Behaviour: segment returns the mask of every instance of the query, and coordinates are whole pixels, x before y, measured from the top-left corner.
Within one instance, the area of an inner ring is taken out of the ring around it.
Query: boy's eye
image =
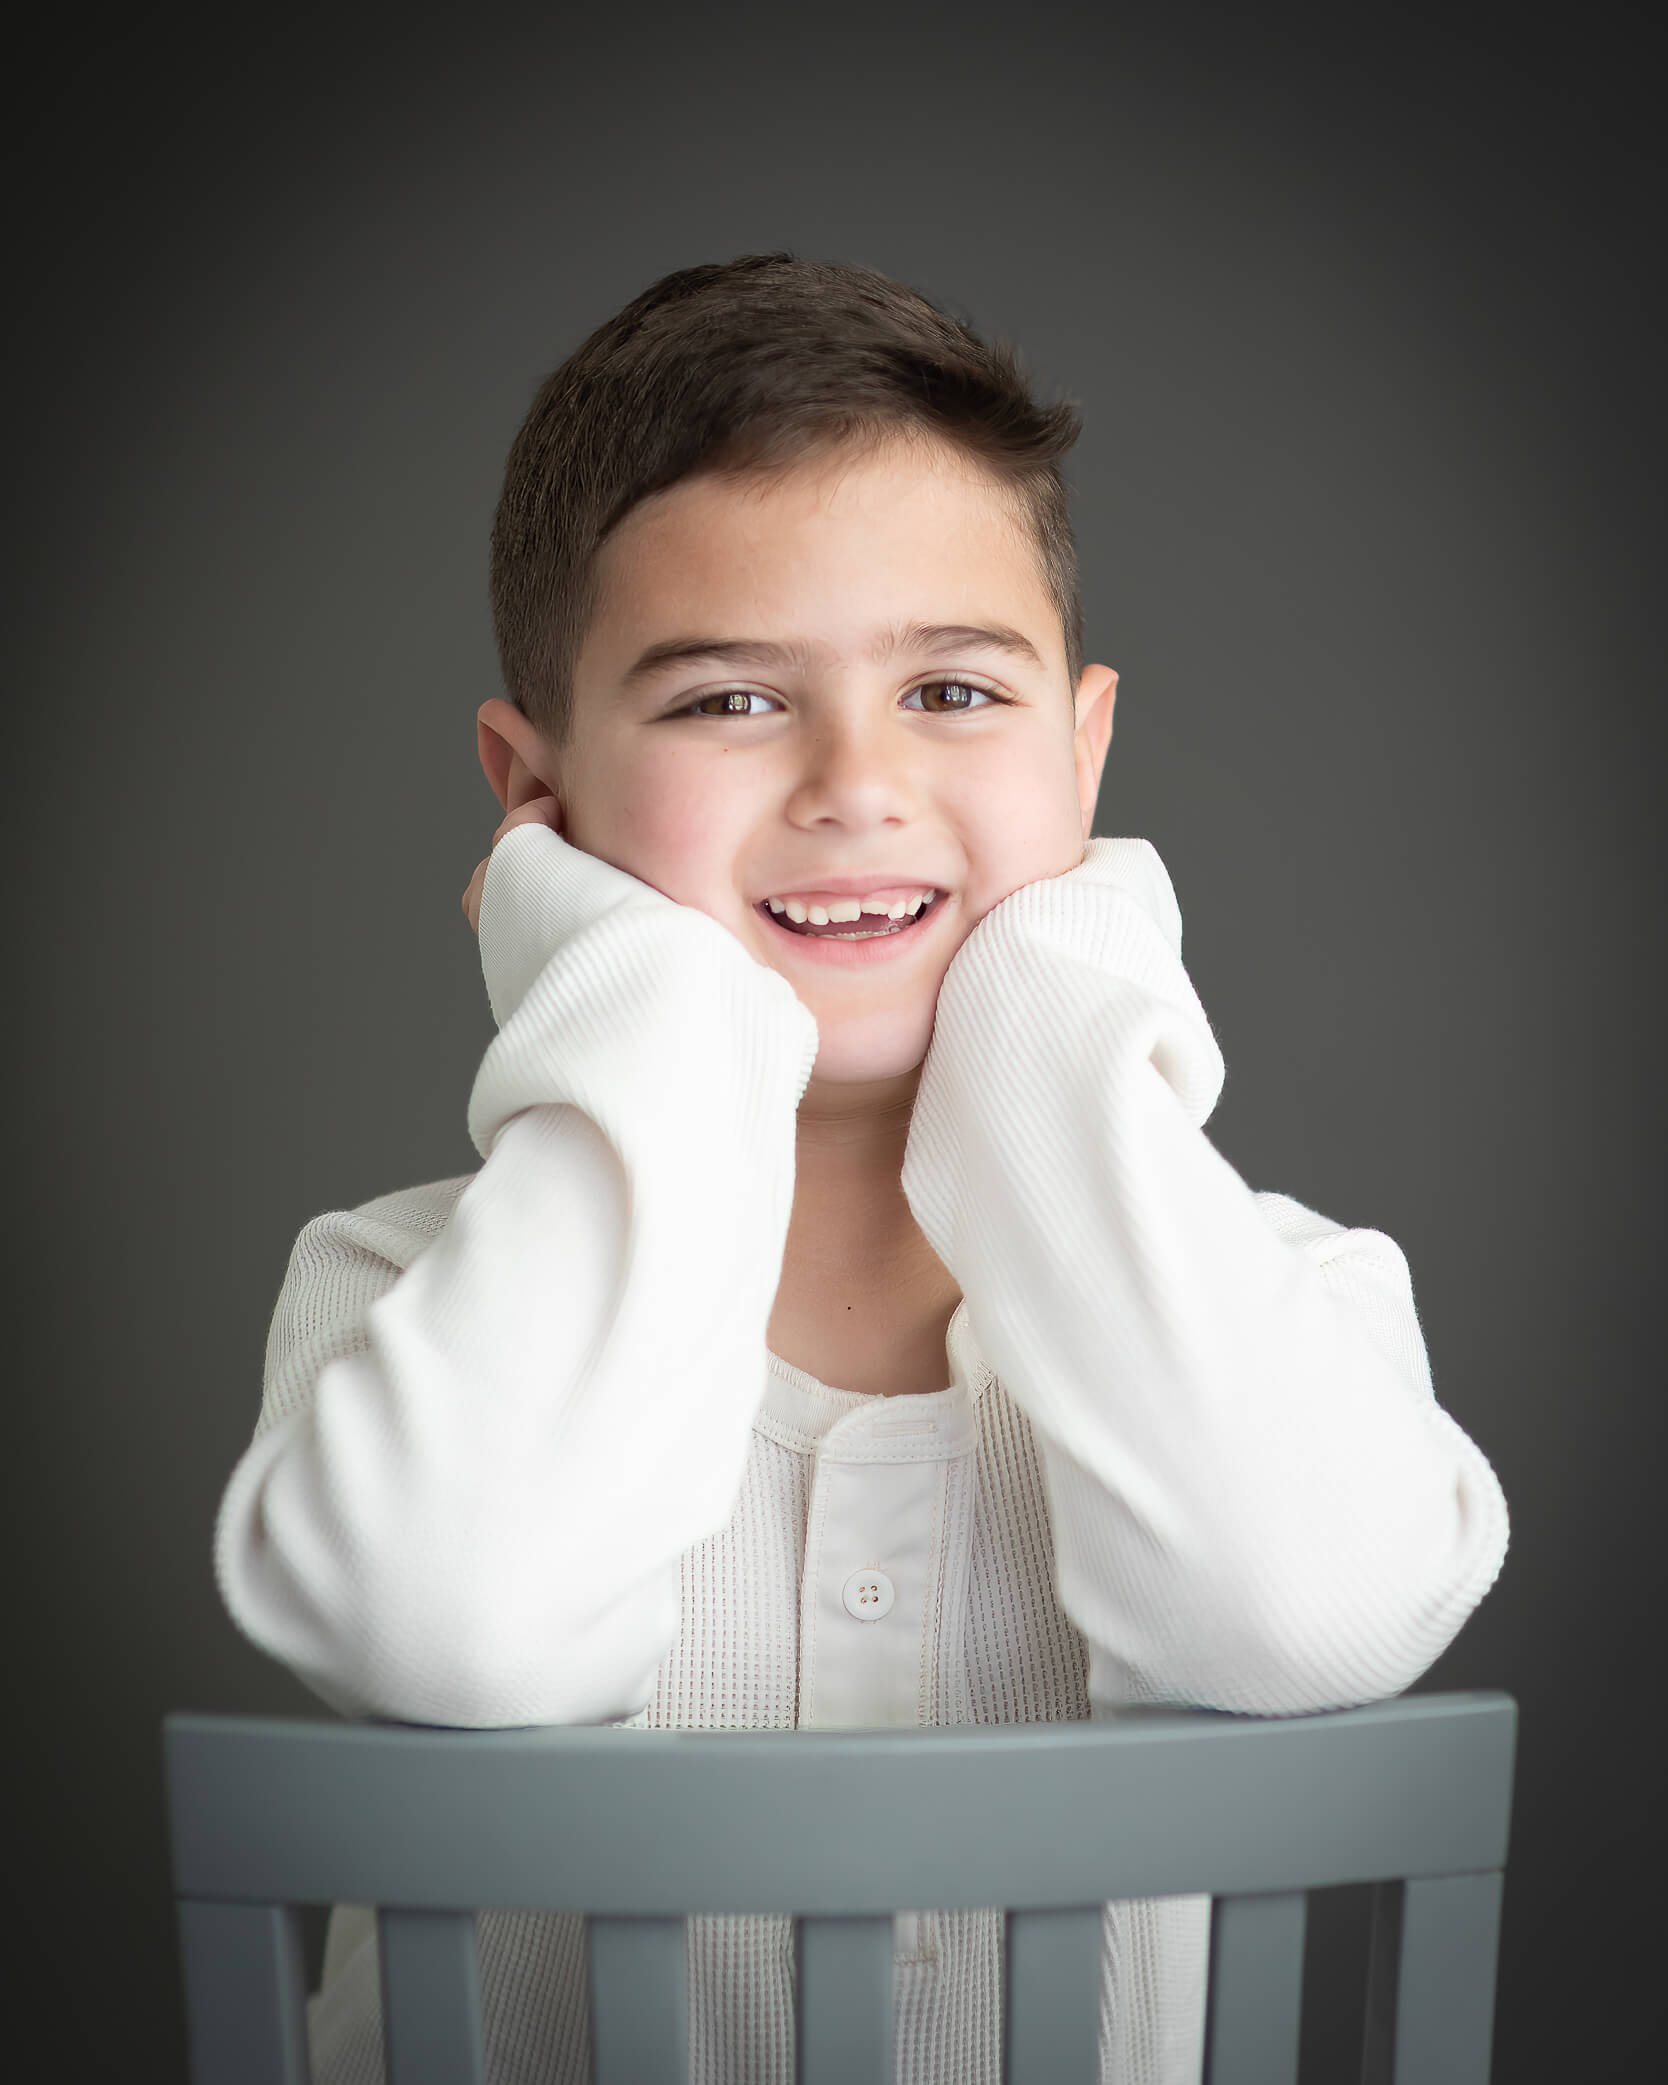
[[[710,693],[675,713],[679,715],[744,716],[752,713],[746,706],[760,691],[737,689],[727,689]],[[708,711],[706,705],[714,703],[725,704],[725,709]]]
[[[1007,700],[979,684],[964,680],[945,680],[920,684],[911,693],[930,693],[939,697],[951,696],[966,698],[982,695],[990,702],[1001,703]],[[971,710],[978,706],[969,699],[956,699],[947,710],[928,710],[927,714],[951,714]]]
[[[945,708],[925,709],[922,713],[933,715],[949,715],[965,713],[981,707],[969,698],[982,695],[990,703],[1005,703],[1010,700],[977,683],[961,679],[921,682],[910,690],[910,695],[930,694],[937,698],[954,697]],[[736,688],[715,691],[695,701],[676,714],[741,717],[754,714],[746,705],[757,695],[766,700],[761,691]],[[724,704],[722,709],[707,709],[707,704]]]

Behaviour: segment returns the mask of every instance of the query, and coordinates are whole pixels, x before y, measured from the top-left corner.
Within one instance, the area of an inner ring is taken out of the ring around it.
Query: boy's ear
[[[529,719],[504,698],[494,697],[485,702],[477,713],[477,739],[479,759],[489,785],[506,814],[542,795],[560,795],[553,756]]]
[[[1092,664],[1085,667],[1078,688],[1075,705],[1076,721],[1074,751],[1085,841],[1090,837],[1105,759],[1111,741],[1118,674],[1104,665]]]

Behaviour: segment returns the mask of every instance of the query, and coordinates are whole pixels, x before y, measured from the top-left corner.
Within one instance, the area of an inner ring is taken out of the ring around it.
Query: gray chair
[[[1181,1894],[1213,1896],[1206,2069],[1207,2085],[1295,2085],[1307,1889],[1376,1883],[1363,2079],[1370,2085],[1487,2085],[1517,1709],[1507,1694],[1416,1695],[1329,1715],[1273,1720],[1154,1710],[1113,1722],[836,1733],[710,1733],[558,1727],[479,1731],[175,1714],[164,1719],[164,1751],[194,2085],[305,2085],[307,2062],[299,1905],[339,1900],[377,1905],[391,2085],[478,2085],[482,2075],[475,1908],[564,1910],[588,1915],[596,2085],[683,2085],[685,2066],[684,1915],[781,1912],[797,1917],[798,2076],[802,2085],[892,2085],[892,1917],[898,1909],[1005,1907],[1004,2077],[1008,2085],[1094,2085],[1103,1900]]]

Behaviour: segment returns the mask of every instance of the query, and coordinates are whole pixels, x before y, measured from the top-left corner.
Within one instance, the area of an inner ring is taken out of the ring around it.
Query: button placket
[[[917,1725],[923,1718],[923,1672],[930,1660],[925,1638],[936,1572],[933,1533],[938,1523],[944,1464],[938,1461],[843,1460],[825,1456],[814,1476],[802,1596],[800,1723],[806,1727],[853,1728]]]

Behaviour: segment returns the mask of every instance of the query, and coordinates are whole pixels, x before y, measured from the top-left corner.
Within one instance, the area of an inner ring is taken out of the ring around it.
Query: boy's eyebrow
[[[620,678],[622,691],[634,687],[672,666],[692,660],[710,660],[736,666],[791,666],[804,671],[824,649],[801,643],[779,644],[764,640],[694,637],[664,640],[646,648]],[[979,625],[928,624],[916,621],[882,630],[866,652],[871,662],[882,663],[899,651],[924,652],[963,651],[1002,651],[1040,668],[1045,664],[1035,647],[1020,631],[1001,624]]]

